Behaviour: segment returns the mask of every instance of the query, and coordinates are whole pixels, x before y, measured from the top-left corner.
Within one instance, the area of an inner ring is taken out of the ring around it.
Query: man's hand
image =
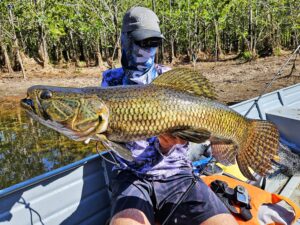
[[[185,144],[188,142],[178,137],[176,137],[170,134],[161,134],[163,135],[159,135],[158,138],[160,145],[160,149],[162,153],[163,154],[167,154],[172,147],[177,144]]]

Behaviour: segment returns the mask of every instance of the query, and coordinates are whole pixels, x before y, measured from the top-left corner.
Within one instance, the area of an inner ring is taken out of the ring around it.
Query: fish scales
[[[125,89],[121,89],[116,92],[110,89],[98,94],[108,107],[110,112],[109,123],[106,134],[109,139],[115,141],[124,142],[144,139],[150,136],[155,136],[161,133],[167,133],[173,130],[189,127],[197,129],[213,130],[212,135],[217,135],[223,139],[233,139],[237,130],[241,137],[245,133],[241,131],[247,126],[247,122],[239,114],[217,102],[213,104],[209,101],[203,98],[198,97],[188,93],[180,92],[170,89],[153,86],[149,86],[142,89],[133,86]],[[146,129],[145,126],[149,125]]]

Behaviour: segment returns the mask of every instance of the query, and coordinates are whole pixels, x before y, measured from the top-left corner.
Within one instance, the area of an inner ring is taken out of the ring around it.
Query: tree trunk
[[[120,40],[120,36],[118,26],[118,19],[117,21],[118,15],[118,8],[116,2],[116,0],[113,0],[114,5],[113,8],[113,21],[115,29],[115,40],[116,46],[115,44],[116,49],[115,50],[117,53],[117,60],[120,65],[121,63],[121,56],[122,52],[121,54]],[[114,58],[111,59],[114,60]]]
[[[56,44],[56,54],[55,52],[56,56],[57,64],[60,65],[62,65],[64,62],[64,60],[62,48],[60,43],[59,40]]]
[[[18,46],[16,52],[17,59],[20,65],[24,80],[25,79],[27,78],[25,70],[21,56],[20,52],[18,48]]]
[[[118,50],[118,63],[121,64],[121,58],[122,52],[121,48],[120,41],[118,41],[117,52]]]
[[[164,56],[164,44],[162,44],[160,50],[160,63],[163,64],[164,64],[165,61]],[[165,19],[163,14],[162,20],[162,24],[164,24],[164,21]]]
[[[190,49],[190,50],[194,47],[192,43],[191,32],[192,32],[190,18],[190,0],[188,0],[188,7],[187,12],[188,10],[188,19],[187,17],[188,21],[187,25],[188,27],[187,37],[188,43],[188,49]],[[188,55],[189,57],[189,54]]]
[[[207,48],[207,29],[205,25],[204,26],[204,39],[203,46],[203,50],[206,54]]]
[[[152,11],[155,12],[156,10],[156,5],[155,0],[152,0]]]
[[[252,56],[255,57],[257,56],[257,43],[258,39],[257,34],[258,20],[257,22],[258,11],[258,7],[256,4],[255,17],[253,25],[255,27],[252,27],[253,44],[252,49]],[[256,3],[257,5],[257,2]]]
[[[27,78],[26,75],[25,69],[23,63],[20,53],[18,41],[16,34],[15,28],[14,19],[12,11],[12,7],[10,5],[9,10],[9,21],[12,27],[13,34],[13,38],[11,39],[13,39],[14,47],[16,51],[16,57],[18,62],[19,62],[21,69],[24,80],[25,79]]]
[[[71,50],[72,48],[71,54],[71,58],[74,63],[75,61],[75,66],[79,66],[79,58],[77,54],[76,48],[74,44],[73,35],[71,31],[69,34],[69,35],[71,43],[71,47],[72,45]]]
[[[13,68],[12,70],[11,64],[8,53],[7,54],[7,50],[6,45],[2,44],[1,46],[4,56],[5,67],[7,68],[8,72],[8,73],[12,74],[13,72]]]
[[[82,48],[83,46],[83,54],[86,65],[86,67],[89,67],[90,65],[90,60],[88,48],[83,42]]]
[[[26,54],[26,49],[27,51],[26,45],[24,41],[24,39],[21,31],[18,32],[18,33],[20,37],[21,47],[23,50],[24,54]],[[19,28],[20,26],[19,21],[17,21]]]
[[[96,66],[100,67],[101,68],[105,67],[104,66],[103,60],[100,49],[100,44],[98,39],[97,38],[95,48],[96,62]]]
[[[65,54],[66,52],[65,56],[66,54],[66,58],[67,64],[69,64],[71,60],[70,53],[70,51],[66,50]]]
[[[43,26],[41,25],[39,28],[40,36],[39,51],[39,55],[43,63],[43,67],[46,68],[49,66],[49,57],[47,49],[46,35],[45,34]]]
[[[216,54],[215,54],[217,62],[220,58],[223,58],[223,53],[221,47],[221,43],[219,31],[218,27],[218,23],[215,19],[214,21],[215,33],[215,48]]]
[[[44,24],[40,21],[38,19],[37,23],[39,35],[39,42],[38,53],[39,57],[42,62],[43,67],[46,68],[49,66],[49,57],[47,49],[46,35],[45,30]],[[39,10],[42,14],[43,17],[44,15],[44,10],[46,1],[40,0],[42,1],[34,1],[35,6],[36,14],[39,14]]]
[[[296,42],[295,49],[298,45],[299,47],[299,37],[297,36],[299,36],[297,31],[295,28],[295,44]]]
[[[248,34],[249,48],[249,52],[250,50],[252,54],[253,53],[253,49],[254,45],[253,44],[253,17],[252,4],[252,0],[249,0],[249,21]]]
[[[107,44],[107,38],[106,33],[103,33],[103,40],[102,38],[103,44],[103,49],[104,53],[105,61],[108,61],[109,57],[109,54],[107,46],[106,48]]]
[[[170,44],[169,59],[170,63],[173,63],[175,58],[174,49],[174,40],[172,37],[170,40]]]

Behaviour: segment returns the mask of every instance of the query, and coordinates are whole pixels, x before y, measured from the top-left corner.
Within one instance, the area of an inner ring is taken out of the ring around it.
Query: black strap
[[[263,177],[262,179],[262,183],[260,188],[263,190],[265,190],[266,186],[266,177]]]
[[[239,206],[240,210],[240,212],[238,212],[232,202],[229,198],[223,196],[221,197],[218,195],[221,200],[228,209],[233,215],[238,217],[244,220],[244,221],[248,221],[249,220],[253,217],[250,210],[247,206]]]
[[[252,215],[250,209],[249,209],[246,207],[241,207],[241,213],[240,213],[242,217],[245,221],[251,220],[253,216]]]

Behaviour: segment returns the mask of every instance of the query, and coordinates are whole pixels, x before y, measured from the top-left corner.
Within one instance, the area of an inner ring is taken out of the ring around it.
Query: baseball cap
[[[159,20],[156,14],[151,10],[144,7],[133,7],[126,12],[123,18],[122,32],[126,32],[131,34],[130,35],[134,40],[135,41],[139,41],[150,38],[154,37],[156,38],[160,38],[164,39],[164,37],[161,33],[159,25]]]

